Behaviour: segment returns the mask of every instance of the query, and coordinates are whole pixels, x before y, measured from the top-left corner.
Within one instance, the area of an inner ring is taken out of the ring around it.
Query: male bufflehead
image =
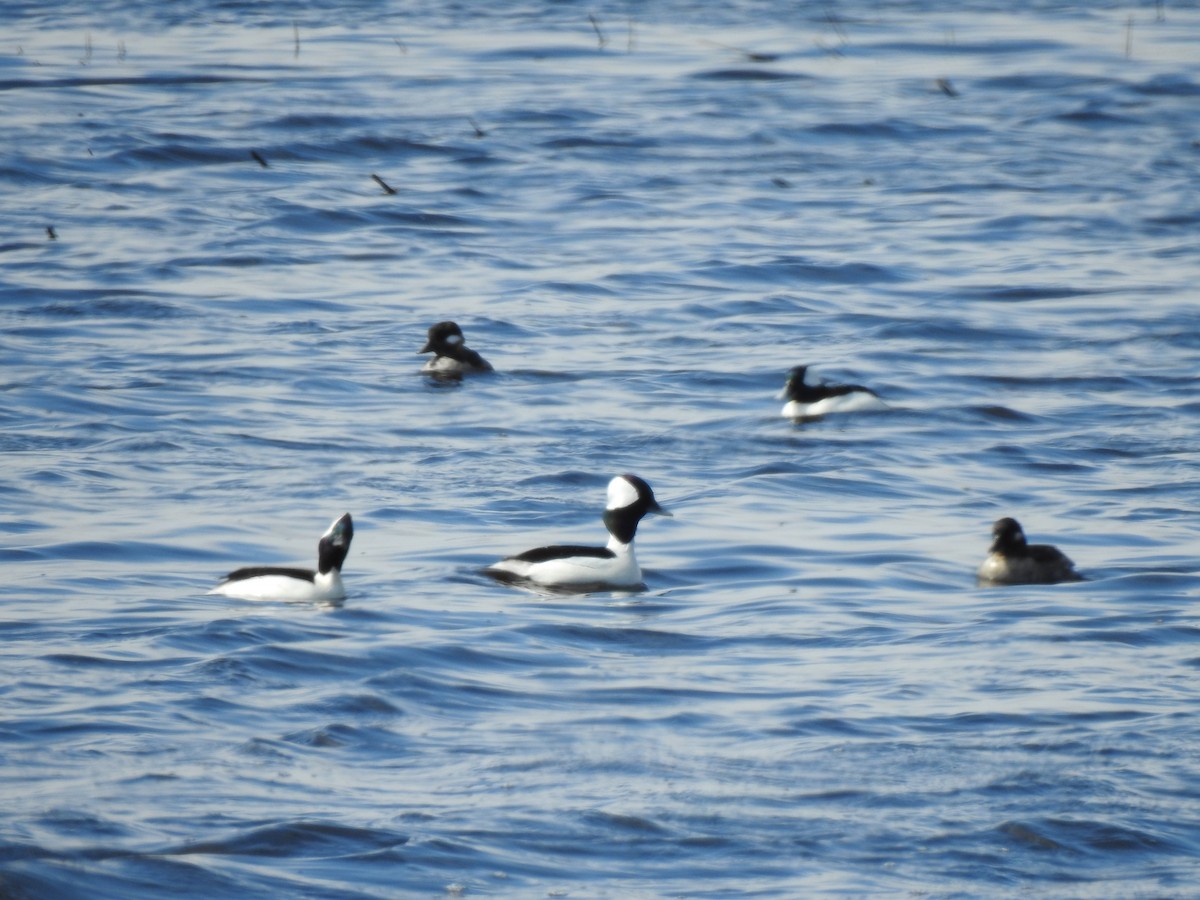
[[[814,419],[832,413],[887,409],[886,405],[874,391],[864,386],[853,384],[842,385],[834,384],[811,384],[806,381],[808,366],[800,365],[791,369],[786,383],[779,397],[787,401],[781,412],[784,417],[802,420]]]
[[[459,378],[468,373],[492,372],[493,368],[479,353],[466,347],[463,332],[454,321],[444,321],[435,324],[428,329],[428,340],[418,354],[434,353],[434,357],[425,364],[422,371],[438,376],[450,378]]]
[[[612,478],[607,489],[607,506],[602,518],[611,536],[606,547],[558,545],[538,548],[501,560],[483,571],[501,582],[526,582],[579,592],[595,590],[637,588],[641,585],[641,571],[634,552],[633,542],[639,522],[647,513],[668,516],[672,514],[659,505],[649,485],[637,475],[625,474]]]
[[[320,602],[342,600],[345,596],[340,570],[350,547],[353,531],[352,516],[348,512],[334,521],[318,543],[318,567],[316,571],[310,569],[262,566],[241,568],[227,575],[220,584],[209,593],[250,600],[297,601]]]
[[[1005,517],[996,521],[992,528],[993,540],[987,557],[978,570],[978,581],[987,584],[1052,584],[1062,582],[1084,580],[1068,557],[1052,545],[1029,545],[1020,524],[1013,518]]]

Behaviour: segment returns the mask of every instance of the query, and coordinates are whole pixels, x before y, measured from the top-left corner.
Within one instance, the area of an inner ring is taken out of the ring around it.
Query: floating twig
[[[92,37],[89,31],[85,34],[84,55],[80,62],[81,65],[89,65],[92,59],[93,53]]]
[[[831,26],[844,46],[849,42],[845,31],[842,27],[840,19],[827,4],[824,8],[826,22]]]
[[[468,123],[472,126],[476,138],[481,138],[486,136],[486,132],[481,128],[473,118],[468,117]]]
[[[268,163],[256,150],[251,150],[250,154],[253,159],[259,163],[262,168],[270,168]]]
[[[294,19],[293,24],[294,48],[294,58],[298,58],[300,54],[300,37],[297,23]]]
[[[408,50],[406,45],[398,38],[393,37],[393,41],[397,46],[402,54],[407,54]]]
[[[55,230],[53,226],[46,226],[46,233],[49,240],[57,240],[57,235]]]
[[[607,38],[602,31],[596,18],[594,15],[589,13],[588,18],[598,38],[598,45],[601,50],[607,45]]]
[[[398,192],[384,181],[381,177],[376,174],[372,173],[371,178],[377,183],[378,183],[385,192],[390,195],[394,195]]]
[[[122,40],[118,40],[117,53],[117,58],[119,62],[124,62],[127,54],[125,42]]]
[[[1125,46],[1125,59],[1131,58],[1132,48],[1132,35],[1134,22],[1134,18],[1131,13],[1127,19],[1126,27]]]
[[[959,93],[954,87],[948,79],[940,78],[935,81],[937,87],[946,95],[950,97],[958,97]]]

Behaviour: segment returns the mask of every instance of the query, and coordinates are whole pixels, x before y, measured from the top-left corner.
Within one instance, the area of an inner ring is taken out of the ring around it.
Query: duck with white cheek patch
[[[611,535],[606,546],[553,545],[537,548],[502,560],[486,568],[484,573],[503,582],[516,583],[525,582],[572,592],[642,588],[642,574],[634,552],[634,540],[639,522],[647,514],[670,516],[669,512],[658,503],[649,485],[637,475],[625,474],[611,479],[607,491],[607,505],[602,519]]]
[[[461,328],[454,321],[442,321],[428,328],[427,342],[418,354],[433,353],[433,358],[426,362],[421,371],[434,376],[449,379],[458,379],[467,374],[493,372],[493,367],[479,353],[467,347]]]

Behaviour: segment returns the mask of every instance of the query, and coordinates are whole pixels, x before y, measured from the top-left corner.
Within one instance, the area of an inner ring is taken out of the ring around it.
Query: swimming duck
[[[610,535],[606,546],[555,545],[536,548],[502,560],[486,568],[483,572],[499,580],[509,582],[527,581],[535,584],[576,591],[638,588],[642,583],[641,571],[636,559],[633,543],[639,522],[647,514],[672,515],[657,502],[650,485],[637,475],[625,474],[613,478],[608,485],[606,507],[603,518]]]
[[[318,569],[259,566],[244,567],[230,573],[209,593],[247,600],[302,601],[320,602],[341,600],[346,596],[341,577],[341,568],[348,553],[353,535],[353,525],[351,515],[347,513],[334,521],[318,542]]]
[[[801,365],[792,368],[779,398],[787,401],[781,413],[784,417],[800,420],[808,420],[822,417],[827,414],[886,409],[886,405],[874,391],[862,385],[813,383],[807,382],[809,366]]]
[[[425,364],[422,371],[439,377],[460,378],[467,373],[480,373],[493,371],[493,367],[478,352],[466,347],[464,335],[458,324],[452,321],[444,321],[435,324],[428,329],[427,341],[418,354],[433,353],[434,357]]]
[[[1054,546],[1041,544],[1028,545],[1022,527],[1014,518],[1006,517],[995,521],[992,531],[993,540],[987,557],[979,568],[977,575],[979,582],[989,584],[1052,584],[1062,582],[1083,580],[1070,559]]]

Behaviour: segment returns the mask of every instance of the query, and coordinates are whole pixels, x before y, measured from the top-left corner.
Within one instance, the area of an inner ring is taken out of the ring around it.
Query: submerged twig
[[[601,29],[599,23],[594,15],[589,13],[588,18],[597,36],[599,49],[603,49],[606,45],[608,40]]]
[[[958,97],[959,93],[954,87],[948,79],[938,78],[935,83],[940,90],[949,97]]]
[[[376,174],[372,173],[371,178],[377,183],[378,183],[385,192],[390,195],[394,195],[398,192],[384,181],[381,177]]]
[[[849,42],[845,31],[842,26],[841,21],[831,8],[827,4],[824,7],[824,17],[827,24],[831,26],[841,42],[843,47]]]

